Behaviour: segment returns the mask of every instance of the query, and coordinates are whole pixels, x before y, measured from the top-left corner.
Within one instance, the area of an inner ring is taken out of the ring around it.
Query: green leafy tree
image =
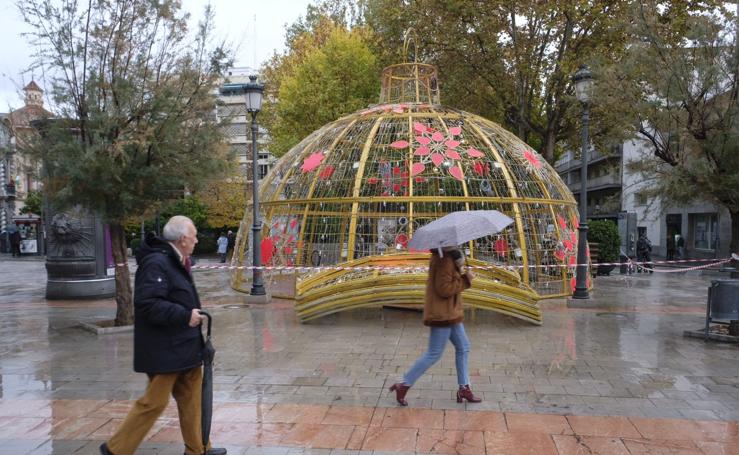
[[[278,101],[275,108],[279,119],[270,130],[274,143],[274,151],[281,155],[313,131],[341,116],[366,106],[372,102],[376,102],[379,84],[378,70],[374,56],[359,34],[350,32],[337,28],[332,32],[324,46],[308,54],[303,62],[295,69],[294,73],[283,79],[278,96]]]
[[[195,192],[204,182],[217,178],[228,165],[229,158],[221,127],[213,114],[215,103],[213,93],[230,62],[223,46],[212,44],[212,11],[207,7],[205,18],[194,35],[187,28],[187,15],[180,11],[180,2],[176,0],[90,0],[84,3],[73,0],[22,0],[17,5],[31,30],[30,36],[37,49],[37,65],[43,66],[51,81],[53,98],[61,120],[46,124],[43,143],[31,151],[44,161],[47,178],[45,189],[55,205],[61,208],[78,204],[102,216],[110,226],[114,260],[118,264],[127,264],[124,224],[127,220],[148,218],[167,201],[183,197],[185,189]],[[116,271],[116,325],[131,324],[133,317],[132,295],[128,266],[117,266]]]
[[[160,217],[165,220],[177,215],[182,215],[186,216],[192,220],[198,230],[205,230],[211,227],[208,218],[208,208],[204,202],[196,195],[188,195],[181,199],[178,199],[172,203],[161,212]]]
[[[639,172],[647,186],[643,193],[652,198],[661,198],[667,204],[707,200],[725,207],[731,216],[732,226],[731,251],[739,251],[739,113],[737,102],[739,95],[739,66],[735,16],[722,8],[722,2],[697,2],[702,8],[689,11],[682,1],[666,2],[644,1],[635,5],[632,32],[634,40],[623,60],[603,74],[601,84],[607,98],[612,120],[627,137],[640,139],[644,152],[640,159],[627,163],[632,171]]]
[[[379,65],[368,43],[368,30],[360,26],[350,27],[344,17],[349,14],[343,2],[336,2],[344,6],[334,6],[309,7],[307,16],[287,29],[287,50],[285,54],[274,56],[263,68],[264,78],[268,81],[264,117],[264,123],[271,135],[270,151],[277,156],[281,156],[311,132],[341,116],[376,102],[379,85]]]
[[[374,44],[384,63],[394,63],[403,58],[415,59],[438,65],[441,79],[442,101],[446,104],[473,112],[501,123],[541,152],[549,162],[553,162],[559,146],[567,140],[577,138],[579,107],[574,99],[571,78],[581,64],[593,64],[600,58],[613,61],[622,53],[626,43],[625,25],[628,19],[628,2],[615,0],[594,2],[583,0],[548,2],[537,0],[508,1],[494,0],[483,2],[476,0],[369,0],[366,12],[366,24],[373,30]],[[419,55],[399,56],[404,33],[411,28],[415,30]],[[598,117],[594,114],[593,134],[600,134],[599,128],[607,128],[607,124],[597,124]]]
[[[244,211],[247,206],[246,190],[251,188],[251,185],[245,186],[243,177],[238,177],[234,176],[229,178],[215,182],[210,182],[198,195],[207,209],[207,217],[209,226],[214,229],[237,229],[244,215]]]
[[[20,214],[33,214],[40,215],[42,214],[43,200],[43,195],[41,191],[31,190],[26,195],[24,202],[24,206],[20,210]]]

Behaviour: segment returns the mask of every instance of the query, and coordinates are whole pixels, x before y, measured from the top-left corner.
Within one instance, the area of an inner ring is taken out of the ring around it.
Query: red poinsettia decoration
[[[272,238],[268,237],[262,239],[260,246],[261,250],[261,258],[262,264],[268,265],[273,258],[274,252],[274,244]]]
[[[575,259],[576,234],[568,225],[564,217],[560,215],[557,215],[557,223],[560,229],[560,239],[555,250],[554,255],[560,262],[567,263],[569,268],[571,267]]]
[[[489,163],[484,163],[480,161],[474,161],[473,164],[473,170],[477,175],[481,176],[485,176],[489,175],[490,171],[490,168]]]
[[[560,215],[557,216],[557,221],[559,226],[562,230],[566,230],[567,228],[567,224],[565,218]]]
[[[309,172],[317,168],[325,158],[325,155],[323,151],[319,151],[311,154],[310,156],[305,159],[301,167],[301,172],[305,173]]]
[[[261,248],[262,264],[271,266],[280,265],[285,265],[289,266],[293,265],[292,255],[295,251],[296,245],[296,234],[298,227],[298,218],[292,218],[284,225],[279,221],[273,224],[270,230],[271,235],[264,237],[261,243],[262,249]]]
[[[568,224],[567,220],[562,215],[557,215],[557,223],[560,229],[560,239],[554,252],[554,256],[561,262],[565,264],[568,269],[569,274],[574,277],[571,280],[571,285],[573,292],[575,287],[575,280],[574,276],[577,265],[576,249],[577,245],[577,234],[575,230],[579,220],[575,217],[571,218],[572,225]],[[585,256],[587,261],[590,258],[589,247],[586,246]],[[588,277],[588,287],[590,286]]]
[[[493,245],[493,250],[499,255],[503,256],[507,255],[509,250],[509,246],[507,240],[503,239],[504,238],[500,238],[496,240],[495,241]]]
[[[320,179],[325,180],[329,179],[333,174],[335,170],[334,166],[329,165],[325,166],[319,174]]]
[[[542,165],[542,163],[538,156],[537,157],[536,153],[530,150],[525,150],[524,153],[524,157],[529,163],[531,165],[537,169],[541,169]]]
[[[449,174],[458,180],[464,180],[464,175],[461,166],[456,162],[462,159],[460,146],[461,142],[458,137],[462,134],[462,128],[458,126],[449,128],[447,135],[419,122],[414,122],[413,129],[415,134],[414,147],[414,156],[419,157],[419,161],[412,164],[410,170],[412,177],[424,172],[428,162],[438,167],[446,161],[451,163],[448,169]],[[402,140],[391,143],[391,147],[398,149],[406,148],[412,145],[407,141]]]
[[[367,178],[366,183],[373,185],[381,184],[382,196],[390,196],[397,195],[408,196],[409,173],[399,166],[393,166],[385,161],[379,162],[378,171],[379,177],[373,176]]]

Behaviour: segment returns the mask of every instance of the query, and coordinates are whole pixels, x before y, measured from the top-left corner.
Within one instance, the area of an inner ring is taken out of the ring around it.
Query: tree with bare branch
[[[230,162],[222,131],[214,113],[216,103],[214,92],[229,64],[229,56],[223,45],[212,42],[213,11],[206,7],[205,17],[195,32],[188,31],[188,15],[182,12],[180,0],[24,0],[16,3],[25,21],[33,28],[29,36],[37,51],[35,65],[42,66],[51,78],[52,94],[59,121],[49,123],[43,142],[29,150],[45,162],[45,191],[58,207],[80,205],[102,216],[109,225],[116,268],[116,325],[131,324],[133,315],[132,295],[126,254],[125,221],[137,217],[143,217],[167,202],[182,196],[185,189],[193,191],[222,173]]]
[[[739,69],[736,16],[720,2],[703,2],[700,10],[687,11],[680,2],[641,1],[634,4],[632,31],[633,40],[623,60],[603,71],[599,85],[606,98],[610,119],[626,136],[641,139],[647,154],[627,164],[631,171],[639,173],[647,186],[642,193],[651,199],[659,198],[667,204],[685,204],[697,201],[710,201],[726,208],[732,220],[731,251],[739,251]]]

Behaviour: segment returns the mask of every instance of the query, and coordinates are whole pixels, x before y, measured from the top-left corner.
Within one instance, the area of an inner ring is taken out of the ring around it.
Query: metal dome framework
[[[336,266],[325,270],[310,269],[300,275],[296,285],[296,310],[301,321],[348,309],[376,305],[421,305],[426,275],[422,269],[387,269],[383,266],[426,266],[428,255],[407,250],[407,243],[417,228],[449,212],[463,210],[496,209],[512,217],[516,223],[499,234],[471,242],[465,246],[472,263],[483,267],[472,289],[465,291],[465,301],[470,305],[509,314],[539,324],[542,318],[537,300],[571,294],[576,254],[578,217],[575,200],[556,172],[538,153],[500,125],[470,113],[438,105],[439,93],[434,66],[409,62],[384,69],[380,104],[341,118],[317,130],[284,155],[261,184],[263,226],[262,258],[265,265],[303,267]],[[243,265],[251,217],[248,209],[238,235],[234,261]],[[243,271],[235,271],[232,284],[236,290],[249,291]]]

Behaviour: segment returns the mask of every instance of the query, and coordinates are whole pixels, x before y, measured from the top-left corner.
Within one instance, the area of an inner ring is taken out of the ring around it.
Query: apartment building
[[[217,111],[218,119],[228,119],[227,134],[231,147],[239,163],[244,175],[251,176],[252,155],[251,142],[251,116],[247,115],[244,95],[230,95],[219,92],[218,96],[221,103]],[[268,150],[266,146],[269,138],[266,130],[260,125],[257,141],[258,153],[258,174],[260,179],[264,178],[277,160]],[[247,67],[236,67],[229,70],[225,83],[249,83],[249,75],[258,74],[255,69]]]
[[[594,149],[589,152],[587,188],[588,204],[587,211],[588,219],[610,219],[618,224],[622,246],[629,255],[635,255],[636,240],[643,232],[652,241],[654,256],[667,257],[668,238],[677,246],[679,238],[683,238],[684,258],[702,259],[728,257],[731,237],[731,220],[727,209],[708,202],[699,202],[686,206],[676,204],[657,198],[649,198],[645,190],[648,184],[641,175],[630,171],[627,163],[644,159],[652,154],[651,148],[641,140],[634,139],[615,146],[605,153]],[[580,190],[580,165],[579,153],[568,151],[554,164],[556,169],[578,201]]]

